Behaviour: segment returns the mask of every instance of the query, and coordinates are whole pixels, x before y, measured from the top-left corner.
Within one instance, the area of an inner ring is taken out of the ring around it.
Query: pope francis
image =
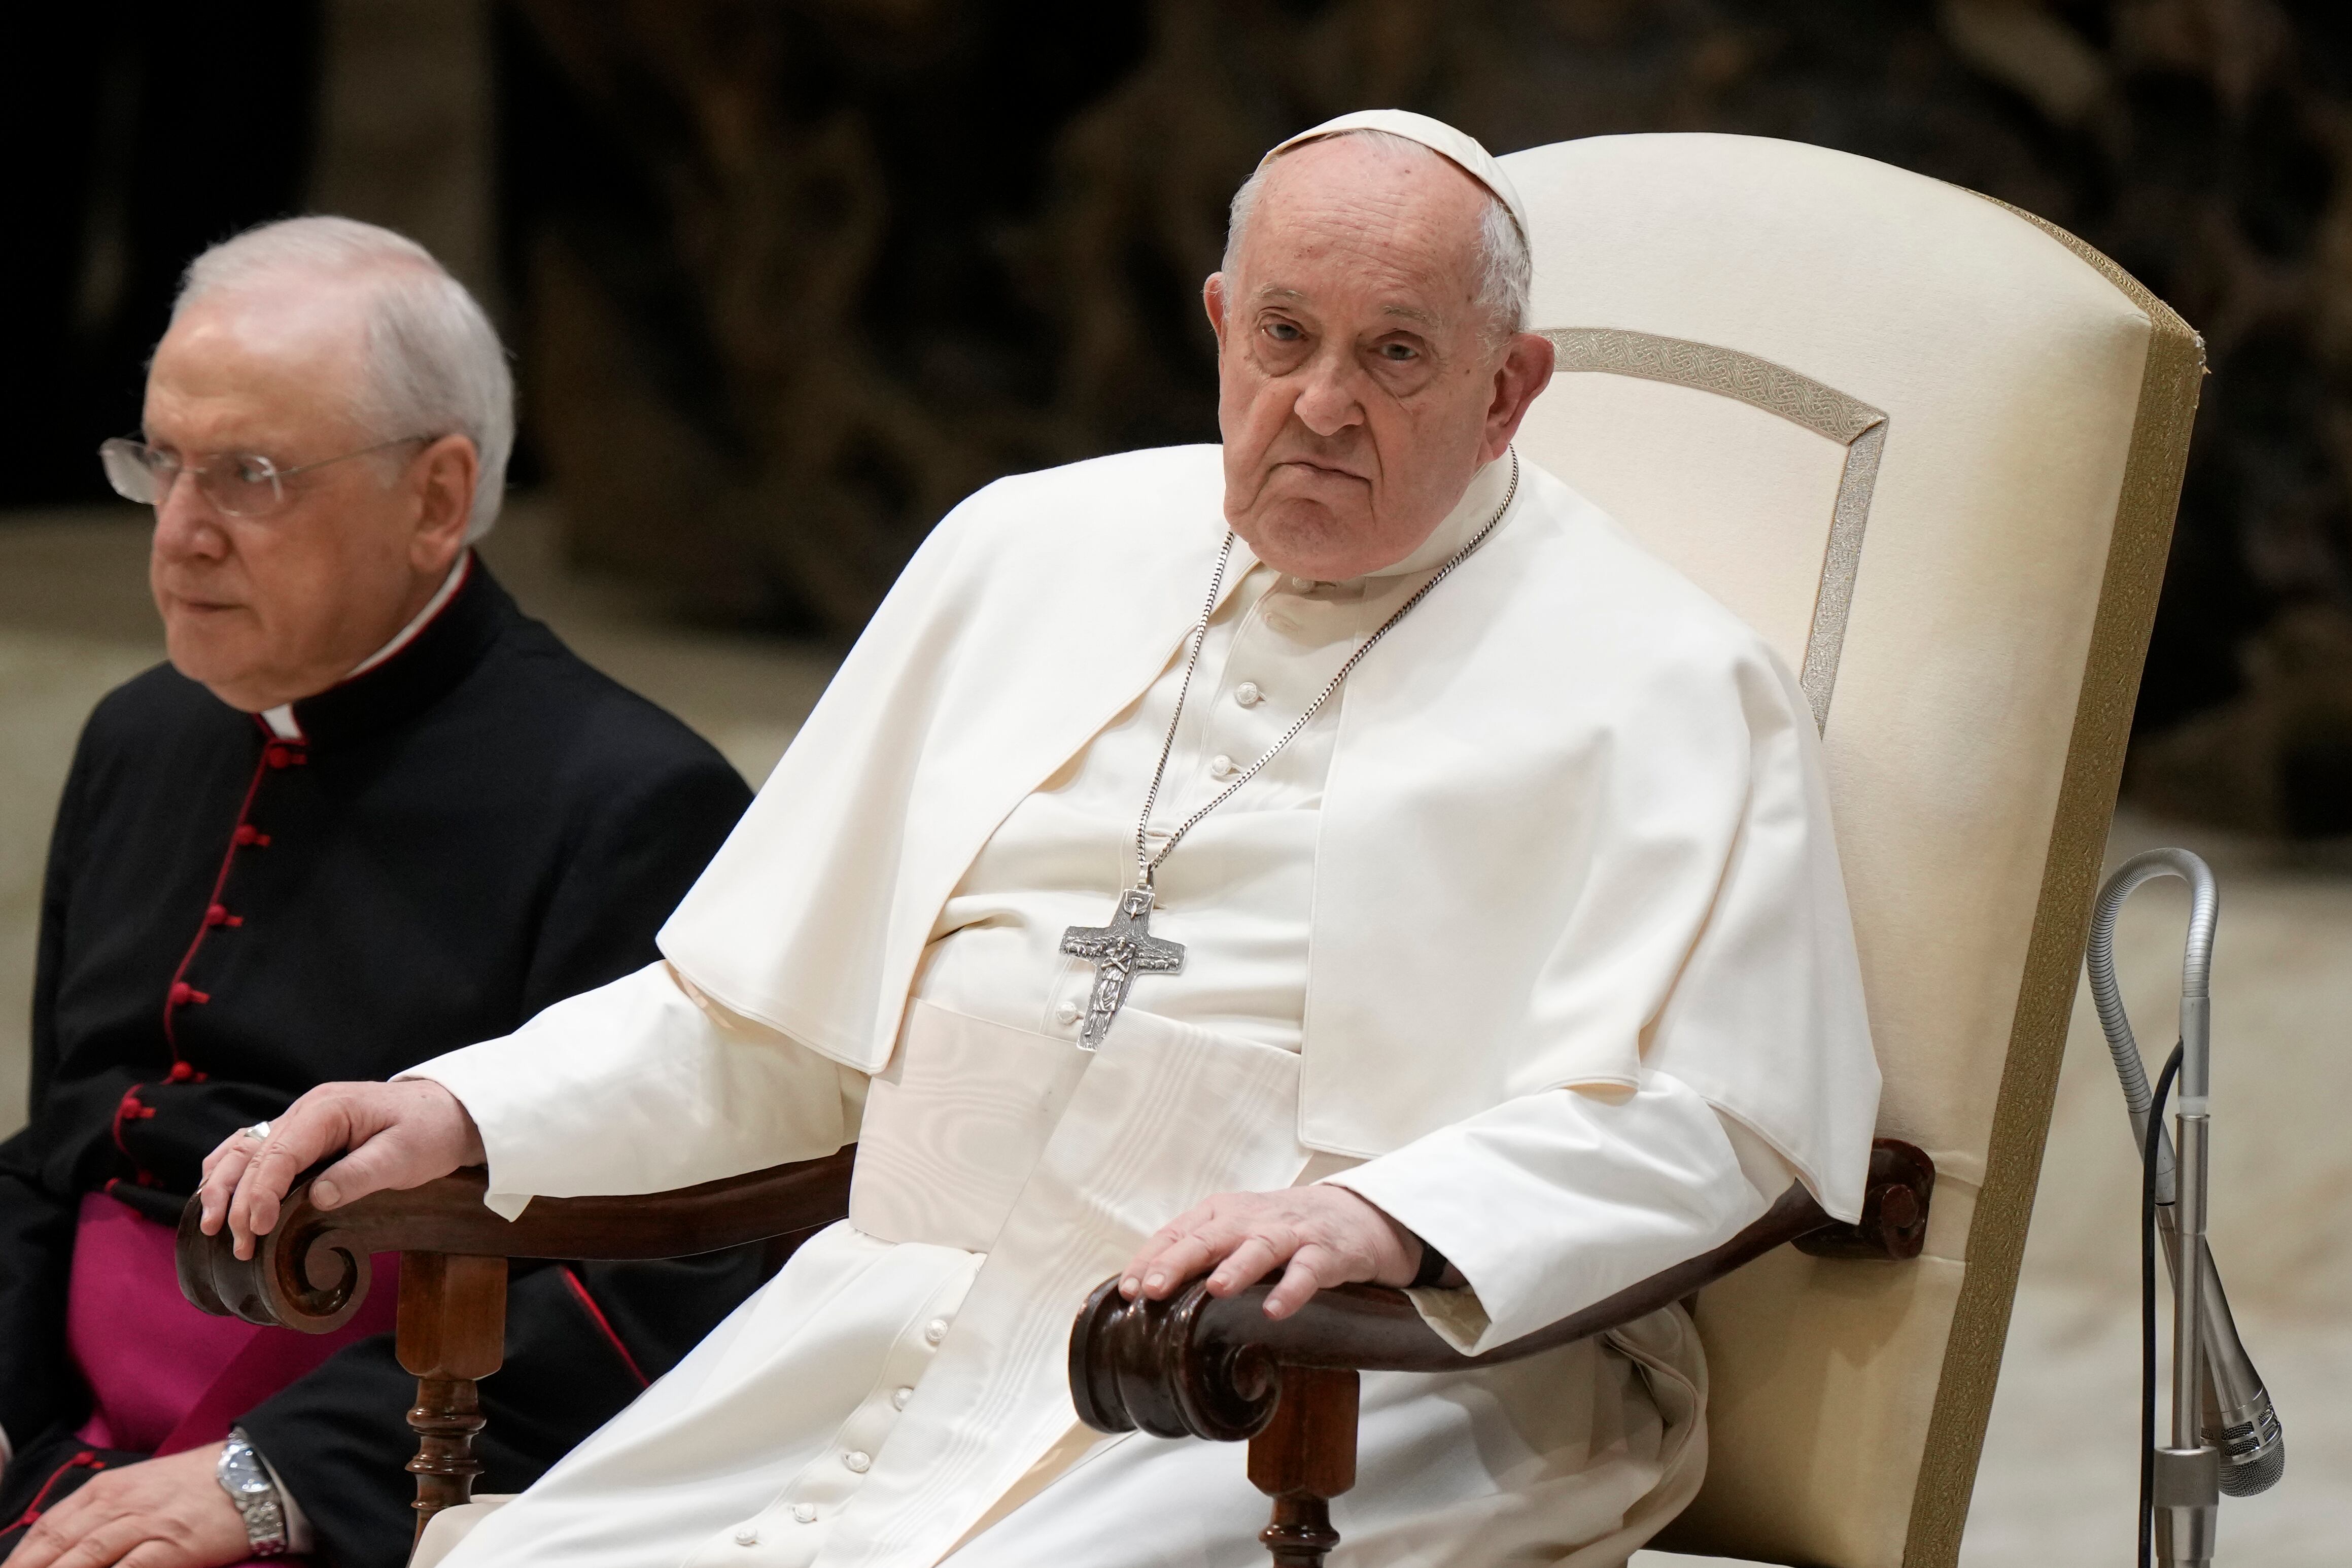
[[[1525,319],[1530,266],[1519,199],[1482,147],[1435,120],[1385,110],[1338,120],[1276,148],[1234,199],[1227,253],[1203,295],[1219,345],[1221,446],[1139,452],[994,483],[953,510],[906,571],[746,820],[661,933],[663,962],[387,1083],[328,1085],[211,1158],[203,1214],[249,1248],[299,1171],[347,1148],[312,1189],[322,1206],[484,1163],[499,1212],[551,1197],[667,1190],[859,1145],[850,1211],[636,1403],[457,1545],[452,1564],[1022,1565],[1255,1564],[1265,1509],[1234,1447],[1095,1436],[1075,1422],[1062,1361],[1072,1314],[1097,1281],[1161,1297],[1206,1270],[1221,1292],[1279,1273],[1270,1313],[1350,1280],[1409,1287],[1436,1329],[1466,1351],[1505,1342],[1730,1238],[1796,1179],[1840,1218],[1857,1214],[1879,1088],[1811,719],[1795,684],[1757,635],[1510,444],[1552,361]],[[1704,1364],[1688,1320],[1674,1308],[1612,1334],[1497,1370],[1365,1379],[1359,1485],[1335,1505],[1339,1564],[1620,1563],[1696,1491],[1704,1464]]]

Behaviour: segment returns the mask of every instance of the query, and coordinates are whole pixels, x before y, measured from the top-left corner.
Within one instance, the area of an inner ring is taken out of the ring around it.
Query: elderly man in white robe
[[[1425,1317],[1465,1352],[1499,1344],[1729,1239],[1798,1179],[1840,1218],[1857,1213],[1878,1089],[1811,718],[1792,680],[1754,633],[1510,444],[1552,361],[1527,322],[1527,224],[1504,173],[1473,140],[1422,117],[1381,110],[1337,120],[1276,148],[1235,199],[1227,255],[1203,293],[1219,347],[1221,446],[1133,453],[992,484],[946,517],[907,570],[747,819],[662,933],[664,962],[383,1085],[330,1085],[303,1097],[257,1153],[232,1139],[208,1174],[204,1223],[250,1246],[299,1170],[347,1148],[312,1188],[322,1206],[486,1163],[491,1207],[511,1216],[533,1197],[658,1192],[859,1145],[850,1208],[667,1377],[456,1548],[452,1564],[1215,1565],[1261,1563],[1265,1507],[1231,1446],[1096,1436],[1075,1421],[1062,1356],[1074,1311],[1100,1279],[1159,1298],[1205,1271],[1221,1295],[1274,1275],[1272,1315],[1347,1281],[1412,1287]],[[1681,1310],[1495,1370],[1364,1380],[1359,1485],[1334,1505],[1339,1564],[1618,1563],[1690,1499],[1704,1469],[1704,1359]]]

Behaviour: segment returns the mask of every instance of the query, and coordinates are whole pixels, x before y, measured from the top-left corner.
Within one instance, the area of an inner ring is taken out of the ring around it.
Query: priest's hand
[[[1305,1304],[1319,1290],[1359,1281],[1398,1287],[1411,1283],[1421,1265],[1421,1241],[1372,1204],[1344,1186],[1315,1185],[1273,1192],[1220,1195],[1196,1206],[1154,1234],[1124,1270],[1119,1286],[1126,1298],[1164,1299],[1213,1265],[1206,1287],[1213,1296],[1228,1297],[1280,1270],[1282,1276],[1265,1301],[1265,1312],[1269,1318],[1283,1319]]]
[[[250,1552],[243,1521],[215,1477],[220,1444],[101,1472],[43,1514],[5,1561],[5,1568],[216,1568],[246,1561]]]
[[[466,1166],[486,1164],[484,1145],[472,1117],[450,1091],[427,1079],[392,1082],[332,1082],[312,1088],[271,1123],[266,1140],[240,1131],[223,1142],[206,1159],[200,1192],[204,1234],[217,1234],[225,1221],[232,1230],[237,1258],[251,1258],[256,1238],[272,1230],[287,1193],[299,1174],[320,1159],[345,1149],[349,1154],[320,1174],[310,1185],[310,1200],[320,1208],[331,1209],[379,1190],[412,1188]]]

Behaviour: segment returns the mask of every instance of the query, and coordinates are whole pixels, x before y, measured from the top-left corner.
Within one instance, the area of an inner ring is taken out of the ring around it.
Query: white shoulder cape
[[[1858,1214],[1879,1084],[1811,714],[1791,678],[1754,632],[1557,479],[1528,465],[1509,517],[1349,676],[1322,810],[1305,1019],[1299,1140],[1312,1149],[1370,1158],[1509,1099],[1562,1086],[1636,1086],[1645,1067],[1668,1070],[1776,1146],[1835,1216]],[[1137,452],[996,482],[956,507],[919,551],[737,830],[659,936],[664,956],[709,997],[855,1070],[887,1064],[919,956],[940,907],[1003,818],[1145,690],[1189,633],[1224,530],[1219,449],[1204,446]]]

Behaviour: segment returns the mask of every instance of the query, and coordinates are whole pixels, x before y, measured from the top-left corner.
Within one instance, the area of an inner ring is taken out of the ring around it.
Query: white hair
[[[1478,234],[1479,286],[1475,300],[1488,315],[1491,341],[1496,345],[1528,328],[1532,267],[1528,245],[1505,202],[1487,190]],[[1235,193],[1231,204],[1226,244],[1220,268],[1231,280],[1248,225],[1269,173],[1280,158],[1313,142],[1287,148],[1262,162]],[[1317,141],[1356,136],[1452,164],[1434,150],[1394,132],[1367,127],[1340,131]]]
[[[302,277],[352,279],[364,286],[366,344],[360,385],[352,391],[353,412],[364,428],[383,442],[462,434],[473,443],[479,465],[465,538],[475,541],[489,532],[500,510],[514,434],[513,382],[503,345],[478,303],[421,245],[387,228],[341,217],[307,215],[258,225],[205,250],[188,266],[173,305],[173,319],[204,296]]]

